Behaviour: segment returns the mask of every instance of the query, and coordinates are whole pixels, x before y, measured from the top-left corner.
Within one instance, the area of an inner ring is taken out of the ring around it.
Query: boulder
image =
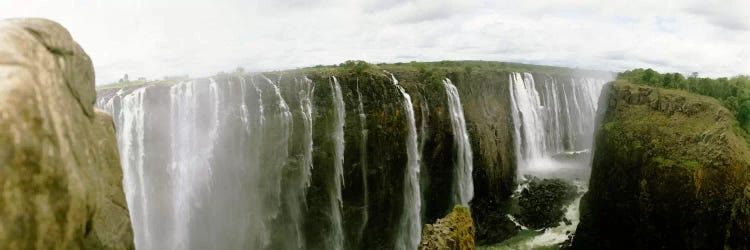
[[[451,213],[444,218],[439,219],[433,224],[426,224],[423,228],[422,239],[419,246],[419,250],[438,250],[459,249],[463,250],[470,249],[476,249],[474,239],[475,230],[472,218],[468,208],[460,206],[456,206]]]
[[[12,249],[134,249],[132,231],[122,186],[122,171],[120,167],[112,117],[102,111],[95,111],[94,73],[91,60],[60,24],[44,19],[14,19],[0,22],[0,188],[0,246]]]
[[[527,183],[526,187],[522,190],[519,199],[520,212],[517,216],[521,224],[533,229],[539,229],[556,226],[564,219],[566,206],[576,197],[577,189],[574,185],[563,179],[540,179],[536,177],[532,177]]]

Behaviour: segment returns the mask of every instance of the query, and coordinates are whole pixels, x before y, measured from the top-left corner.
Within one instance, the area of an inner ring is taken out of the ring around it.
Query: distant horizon
[[[368,0],[345,1],[341,0],[224,1],[206,2],[192,0],[176,2],[168,0],[104,1],[92,2],[77,0],[51,2],[36,0],[20,1],[0,0],[0,9],[6,10],[0,18],[39,17],[51,19],[65,26],[91,57],[95,67],[97,85],[115,82],[125,74],[153,79],[174,75],[206,76],[240,66],[249,71],[260,72],[336,64],[353,58],[374,63],[391,63],[415,61],[468,60],[500,61],[617,72],[637,68],[651,68],[661,72],[697,72],[706,77],[727,77],[750,74],[750,20],[742,11],[750,8],[750,1],[730,0],[718,4],[699,1],[659,2],[640,0],[601,3],[592,0],[576,1],[555,0],[542,3],[478,0],[463,1],[441,0],[384,1]]]
[[[428,63],[451,62],[484,62],[503,63],[522,64],[527,65],[551,67],[566,68],[574,70],[599,71],[605,73],[617,74],[622,72],[640,68],[631,68],[620,71],[604,70],[575,67],[553,65],[537,64],[521,62],[485,60],[473,60],[468,59],[464,60],[448,60],[426,61],[418,61],[386,62],[374,62],[364,61],[372,65],[386,64],[390,65],[402,63]],[[232,73],[241,65],[230,70],[222,70],[204,75],[197,75],[195,76],[187,74],[180,74],[150,78],[146,78],[147,82],[164,80],[167,78],[175,78],[186,77],[190,79],[195,79],[212,77],[221,72],[226,73]],[[318,66],[331,67],[338,67],[340,63],[324,65],[320,64],[308,66],[289,68],[262,70],[248,70],[243,67],[244,73],[264,73],[282,71],[299,70],[301,69],[314,68]],[[734,75],[720,76],[706,76],[701,74],[701,72],[684,72],[662,71],[657,71],[661,73],[677,73],[687,77],[693,73],[698,73],[698,77],[719,78],[725,77],[727,78],[745,76],[750,78],[750,73],[742,73]],[[114,82],[102,83],[96,83],[98,87],[118,84],[116,80]],[[128,74],[130,79],[134,79],[133,77],[139,78],[142,76],[132,75]],[[363,61],[365,60],[353,60],[356,61]],[[650,68],[641,68],[645,70]],[[343,63],[350,60],[340,62]]]

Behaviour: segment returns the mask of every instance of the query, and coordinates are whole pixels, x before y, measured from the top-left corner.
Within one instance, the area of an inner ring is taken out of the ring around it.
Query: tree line
[[[720,100],[723,105],[733,112],[741,128],[747,132],[750,132],[750,77],[746,75],[742,75],[729,78],[725,77],[717,78],[698,77],[698,73],[693,73],[686,77],[679,73],[660,73],[651,69],[639,69],[641,68],[623,72],[618,74],[617,79],[627,81],[636,84],[683,90],[693,93],[712,97]]]

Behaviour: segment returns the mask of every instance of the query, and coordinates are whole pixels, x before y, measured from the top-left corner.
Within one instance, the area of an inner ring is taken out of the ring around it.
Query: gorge
[[[415,249],[420,242],[422,226],[443,216],[456,204],[470,207],[477,225],[479,242],[498,242],[514,235],[515,228],[500,237],[491,233],[515,227],[501,204],[508,202],[525,175],[569,179],[585,189],[598,93],[610,76],[603,72],[576,72],[561,68],[540,68],[539,72],[506,71],[515,67],[538,67],[512,64],[478,62],[472,72],[449,64],[429,71],[394,65],[380,65],[360,71],[340,67],[250,74],[227,74],[178,82],[98,90],[97,106],[112,113],[117,127],[125,174],[125,189],[129,201],[137,247],[145,249],[205,249],[216,248],[287,249],[298,248],[321,249],[382,248]],[[563,231],[551,236],[551,230],[545,245],[561,244],[569,236]],[[565,207],[577,207],[577,200]]]

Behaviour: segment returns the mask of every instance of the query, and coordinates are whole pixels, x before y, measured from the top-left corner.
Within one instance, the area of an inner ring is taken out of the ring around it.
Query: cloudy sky
[[[218,0],[213,1],[177,0],[98,0],[0,0],[0,18],[33,16],[53,19],[66,26],[93,59],[97,75],[97,84],[114,82],[127,72],[132,77],[160,78],[167,75],[188,74],[192,76],[205,76],[221,71],[229,71],[239,66],[252,71],[283,69],[338,63],[350,59],[385,62],[452,60],[486,60],[518,62],[617,71],[638,67],[650,67],[661,71],[697,72],[705,76],[733,76],[750,72],[750,0],[691,1],[658,1],[642,0],[608,1],[580,0],[515,1],[387,0]]]

